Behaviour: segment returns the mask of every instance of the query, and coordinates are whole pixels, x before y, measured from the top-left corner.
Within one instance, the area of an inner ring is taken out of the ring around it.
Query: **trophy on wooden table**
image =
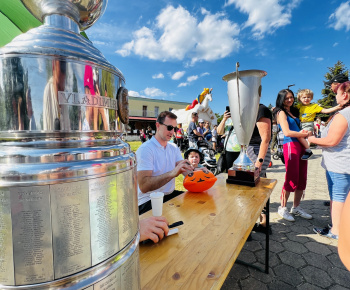
[[[227,82],[228,88],[228,94],[231,116],[238,141],[241,146],[240,156],[235,160],[232,167],[228,169],[228,174],[227,183],[254,186],[259,182],[259,171],[247,155],[247,148],[251,139],[256,121],[260,100],[262,88],[261,85],[261,78],[267,75],[266,71],[258,70],[250,70],[238,71],[239,63],[236,63],[236,72],[231,73],[224,76],[223,80]]]

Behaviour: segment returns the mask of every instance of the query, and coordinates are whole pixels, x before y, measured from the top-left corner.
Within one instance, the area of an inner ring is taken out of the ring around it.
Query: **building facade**
[[[158,114],[163,111],[171,111],[174,109],[183,109],[191,103],[184,102],[180,102],[165,100],[135,97],[129,96],[129,125],[128,136],[138,136],[140,129],[146,129],[149,125],[155,133],[155,125]],[[130,139],[135,139],[134,137]]]

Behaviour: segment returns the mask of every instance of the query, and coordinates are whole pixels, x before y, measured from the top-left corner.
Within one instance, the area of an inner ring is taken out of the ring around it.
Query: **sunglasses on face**
[[[174,130],[175,132],[177,129],[178,128],[171,125],[167,125],[163,123],[159,122],[159,124],[166,126],[167,130],[170,131]]]

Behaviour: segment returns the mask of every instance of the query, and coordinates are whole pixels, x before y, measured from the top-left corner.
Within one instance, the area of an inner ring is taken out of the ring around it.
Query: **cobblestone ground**
[[[337,242],[314,234],[312,230],[313,226],[325,227],[330,221],[329,207],[324,206],[323,202],[329,199],[325,172],[321,165],[321,150],[313,149],[314,155],[309,159],[307,187],[305,193],[305,198],[301,203],[302,208],[314,216],[312,220],[306,220],[300,217],[295,217],[296,222],[289,222],[280,218],[277,212],[280,201],[280,194],[284,180],[285,168],[281,161],[273,161],[273,167],[268,170],[267,177],[279,180],[270,198],[270,221],[273,233],[270,237],[270,250],[269,275],[256,270],[236,263],[231,270],[222,288],[223,290],[236,289],[262,290],[267,289],[296,289],[303,290],[326,289],[335,290],[350,289],[350,273],[343,265],[337,253]],[[265,236],[261,233],[252,233],[253,240],[245,244],[238,258],[244,261],[264,268],[265,254]],[[289,210],[292,205],[293,194],[291,194],[287,206]]]

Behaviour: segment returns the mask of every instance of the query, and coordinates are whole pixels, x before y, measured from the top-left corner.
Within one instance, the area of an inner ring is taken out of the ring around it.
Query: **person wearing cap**
[[[336,92],[336,88],[340,85],[339,84],[349,81],[349,77],[342,73],[335,75],[331,80],[323,83],[327,86],[331,88],[330,89],[334,92]],[[336,103],[336,100],[335,101]]]
[[[188,160],[183,160],[180,150],[174,143],[169,142],[172,138],[177,126],[177,116],[171,112],[165,111],[159,114],[156,124],[156,134],[151,139],[140,146],[136,152],[137,162],[138,201],[139,209],[139,215],[151,209],[150,193],[152,192],[159,191],[164,193],[163,203],[181,194],[183,192],[175,190],[175,178],[179,175],[193,170],[192,166],[188,164]]]
[[[197,130],[204,138],[204,130],[205,132],[204,125],[204,121],[203,119],[199,119],[198,121],[198,125]]]
[[[348,76],[343,73],[342,73],[335,75],[332,79],[326,82],[324,82],[325,86],[330,87],[330,89],[334,92],[336,92],[337,87],[342,83],[349,81],[349,80]],[[326,206],[330,206],[330,201],[325,201],[324,204]],[[334,106],[337,105],[336,99],[334,99],[333,104]],[[329,120],[326,122],[328,125]]]
[[[184,159],[188,160],[190,164],[193,168],[195,170],[203,168],[206,168],[199,162],[202,162],[204,158],[203,154],[196,148],[189,148],[184,154]]]
[[[189,147],[197,148],[197,142],[199,137],[203,137],[203,135],[197,131],[197,128],[196,123],[198,120],[198,113],[196,112],[192,112],[191,116],[192,120],[189,125],[188,128],[187,132],[189,143]]]

